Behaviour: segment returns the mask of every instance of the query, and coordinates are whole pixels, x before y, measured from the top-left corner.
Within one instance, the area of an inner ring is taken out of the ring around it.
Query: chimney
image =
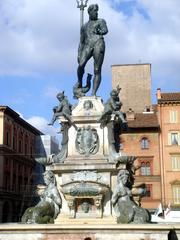
[[[161,88],[157,88],[157,90],[156,94],[157,100],[160,100],[161,98]]]
[[[134,111],[130,108],[129,109],[126,113],[126,117],[127,121],[131,121],[135,119],[135,115]]]

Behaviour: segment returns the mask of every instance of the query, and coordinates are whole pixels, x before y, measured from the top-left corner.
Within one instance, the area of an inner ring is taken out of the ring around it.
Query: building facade
[[[132,110],[127,112],[128,127],[127,131],[120,135],[120,149],[129,155],[133,155],[137,157],[135,161],[136,170],[135,185],[140,185],[144,183],[146,184],[147,192],[145,197],[141,201],[142,207],[150,209],[155,209],[161,200],[161,191],[158,190],[161,189],[161,179],[160,164],[159,141],[159,125],[157,116],[156,112],[150,111],[152,112],[134,113]]]
[[[120,95],[122,103],[123,103],[122,110],[123,111],[125,112],[131,109],[137,113],[141,113],[145,110],[144,109],[150,106],[151,106],[151,65],[149,64],[125,64],[123,65],[112,65],[112,87],[115,88],[118,84],[120,88],[121,86],[121,91]]]
[[[157,90],[157,104],[154,108],[154,113],[152,113],[151,94],[151,64],[128,64],[124,65],[112,65],[112,85],[114,89],[118,84],[121,88],[120,98],[123,104],[122,109],[127,115],[129,128],[127,133],[123,133],[120,147],[128,154],[133,154],[137,156],[136,164],[142,167],[136,171],[136,179],[137,183],[145,182],[148,189],[148,196],[142,200],[143,206],[149,208],[157,208],[158,204],[161,202],[164,208],[170,204],[175,208],[180,207],[180,92],[172,93],[161,93],[160,89]]]
[[[169,203],[175,208],[180,207],[180,92],[172,93],[161,93],[161,89],[157,89],[158,117],[161,129],[160,136],[160,145],[161,171],[162,185],[161,189],[162,193],[162,204],[166,207]]]
[[[6,106],[0,106],[0,167],[1,171],[0,178],[0,222],[15,222],[19,221],[21,216],[26,208],[28,207],[31,202],[33,184],[34,178],[33,173],[33,169],[35,165],[35,148],[36,136],[43,134],[24,120],[14,111],[10,108]]]

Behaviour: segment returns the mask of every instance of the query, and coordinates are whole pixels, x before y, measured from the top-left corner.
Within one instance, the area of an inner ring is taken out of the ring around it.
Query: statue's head
[[[117,90],[113,89],[110,93],[110,96],[114,99],[116,99],[118,97],[118,93]]]
[[[92,109],[93,108],[93,104],[91,100],[86,100],[83,105],[83,108],[86,110]]]
[[[114,88],[110,93],[110,96],[114,98],[118,97],[121,89],[118,84],[115,90]]]
[[[84,201],[81,206],[82,210],[86,213],[88,213],[90,208],[90,203],[88,201]]]
[[[124,186],[128,181],[129,177],[129,171],[125,169],[121,169],[121,171],[120,169],[118,173],[117,180],[118,182],[122,182]]]
[[[60,101],[62,101],[64,97],[64,91],[60,92],[59,92],[56,97],[58,97],[56,98]]]
[[[89,17],[91,20],[97,20],[98,18],[98,12],[99,8],[97,4],[92,4],[88,7],[88,11]]]

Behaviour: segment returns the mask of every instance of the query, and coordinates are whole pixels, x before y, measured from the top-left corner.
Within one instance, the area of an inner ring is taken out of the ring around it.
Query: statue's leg
[[[101,71],[102,65],[104,58],[104,53],[105,49],[104,42],[99,42],[97,43],[96,44],[96,45],[94,49],[93,55],[94,61],[94,73],[93,86],[92,95],[95,96],[98,89],[100,85],[101,81]]]
[[[58,113],[54,113],[53,117],[51,121],[48,125],[53,125],[55,121],[56,121],[59,116],[63,116],[64,115],[60,112],[56,112]]]
[[[54,114],[50,122],[50,123],[47,124],[49,125],[53,125],[56,120],[55,114]]]
[[[85,70],[85,66],[87,62],[91,57],[92,55],[90,50],[87,46],[82,53],[81,56],[81,57],[79,61],[78,70],[77,68],[78,83],[78,87],[81,88],[82,88],[82,85],[84,84],[82,84],[84,72]]]
[[[78,81],[78,87],[81,88],[82,88],[82,80],[84,73],[84,66],[79,64],[77,71]]]
[[[58,113],[54,113],[54,114],[51,121],[48,125],[53,125],[56,120],[57,120],[57,117],[62,115],[63,114],[56,112]]]

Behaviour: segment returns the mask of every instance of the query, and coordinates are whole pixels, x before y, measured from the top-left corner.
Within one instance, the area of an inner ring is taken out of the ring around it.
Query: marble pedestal
[[[57,184],[62,200],[62,208],[60,213],[54,223],[64,223],[62,222],[70,223],[75,222],[80,223],[87,222],[92,223],[96,219],[101,219],[101,225],[104,222],[115,223],[116,219],[114,216],[111,201],[112,192],[116,181],[117,169],[116,164],[109,161],[109,153],[108,132],[107,127],[101,128],[100,125],[100,118],[104,109],[104,106],[100,97],[81,97],[78,104],[73,110],[71,119],[73,124],[68,131],[68,152],[67,157],[63,162],[57,163],[47,166],[47,170],[51,170],[56,176]],[[68,121],[63,117],[59,118],[60,123],[65,123]],[[126,167],[122,165],[121,168]]]

